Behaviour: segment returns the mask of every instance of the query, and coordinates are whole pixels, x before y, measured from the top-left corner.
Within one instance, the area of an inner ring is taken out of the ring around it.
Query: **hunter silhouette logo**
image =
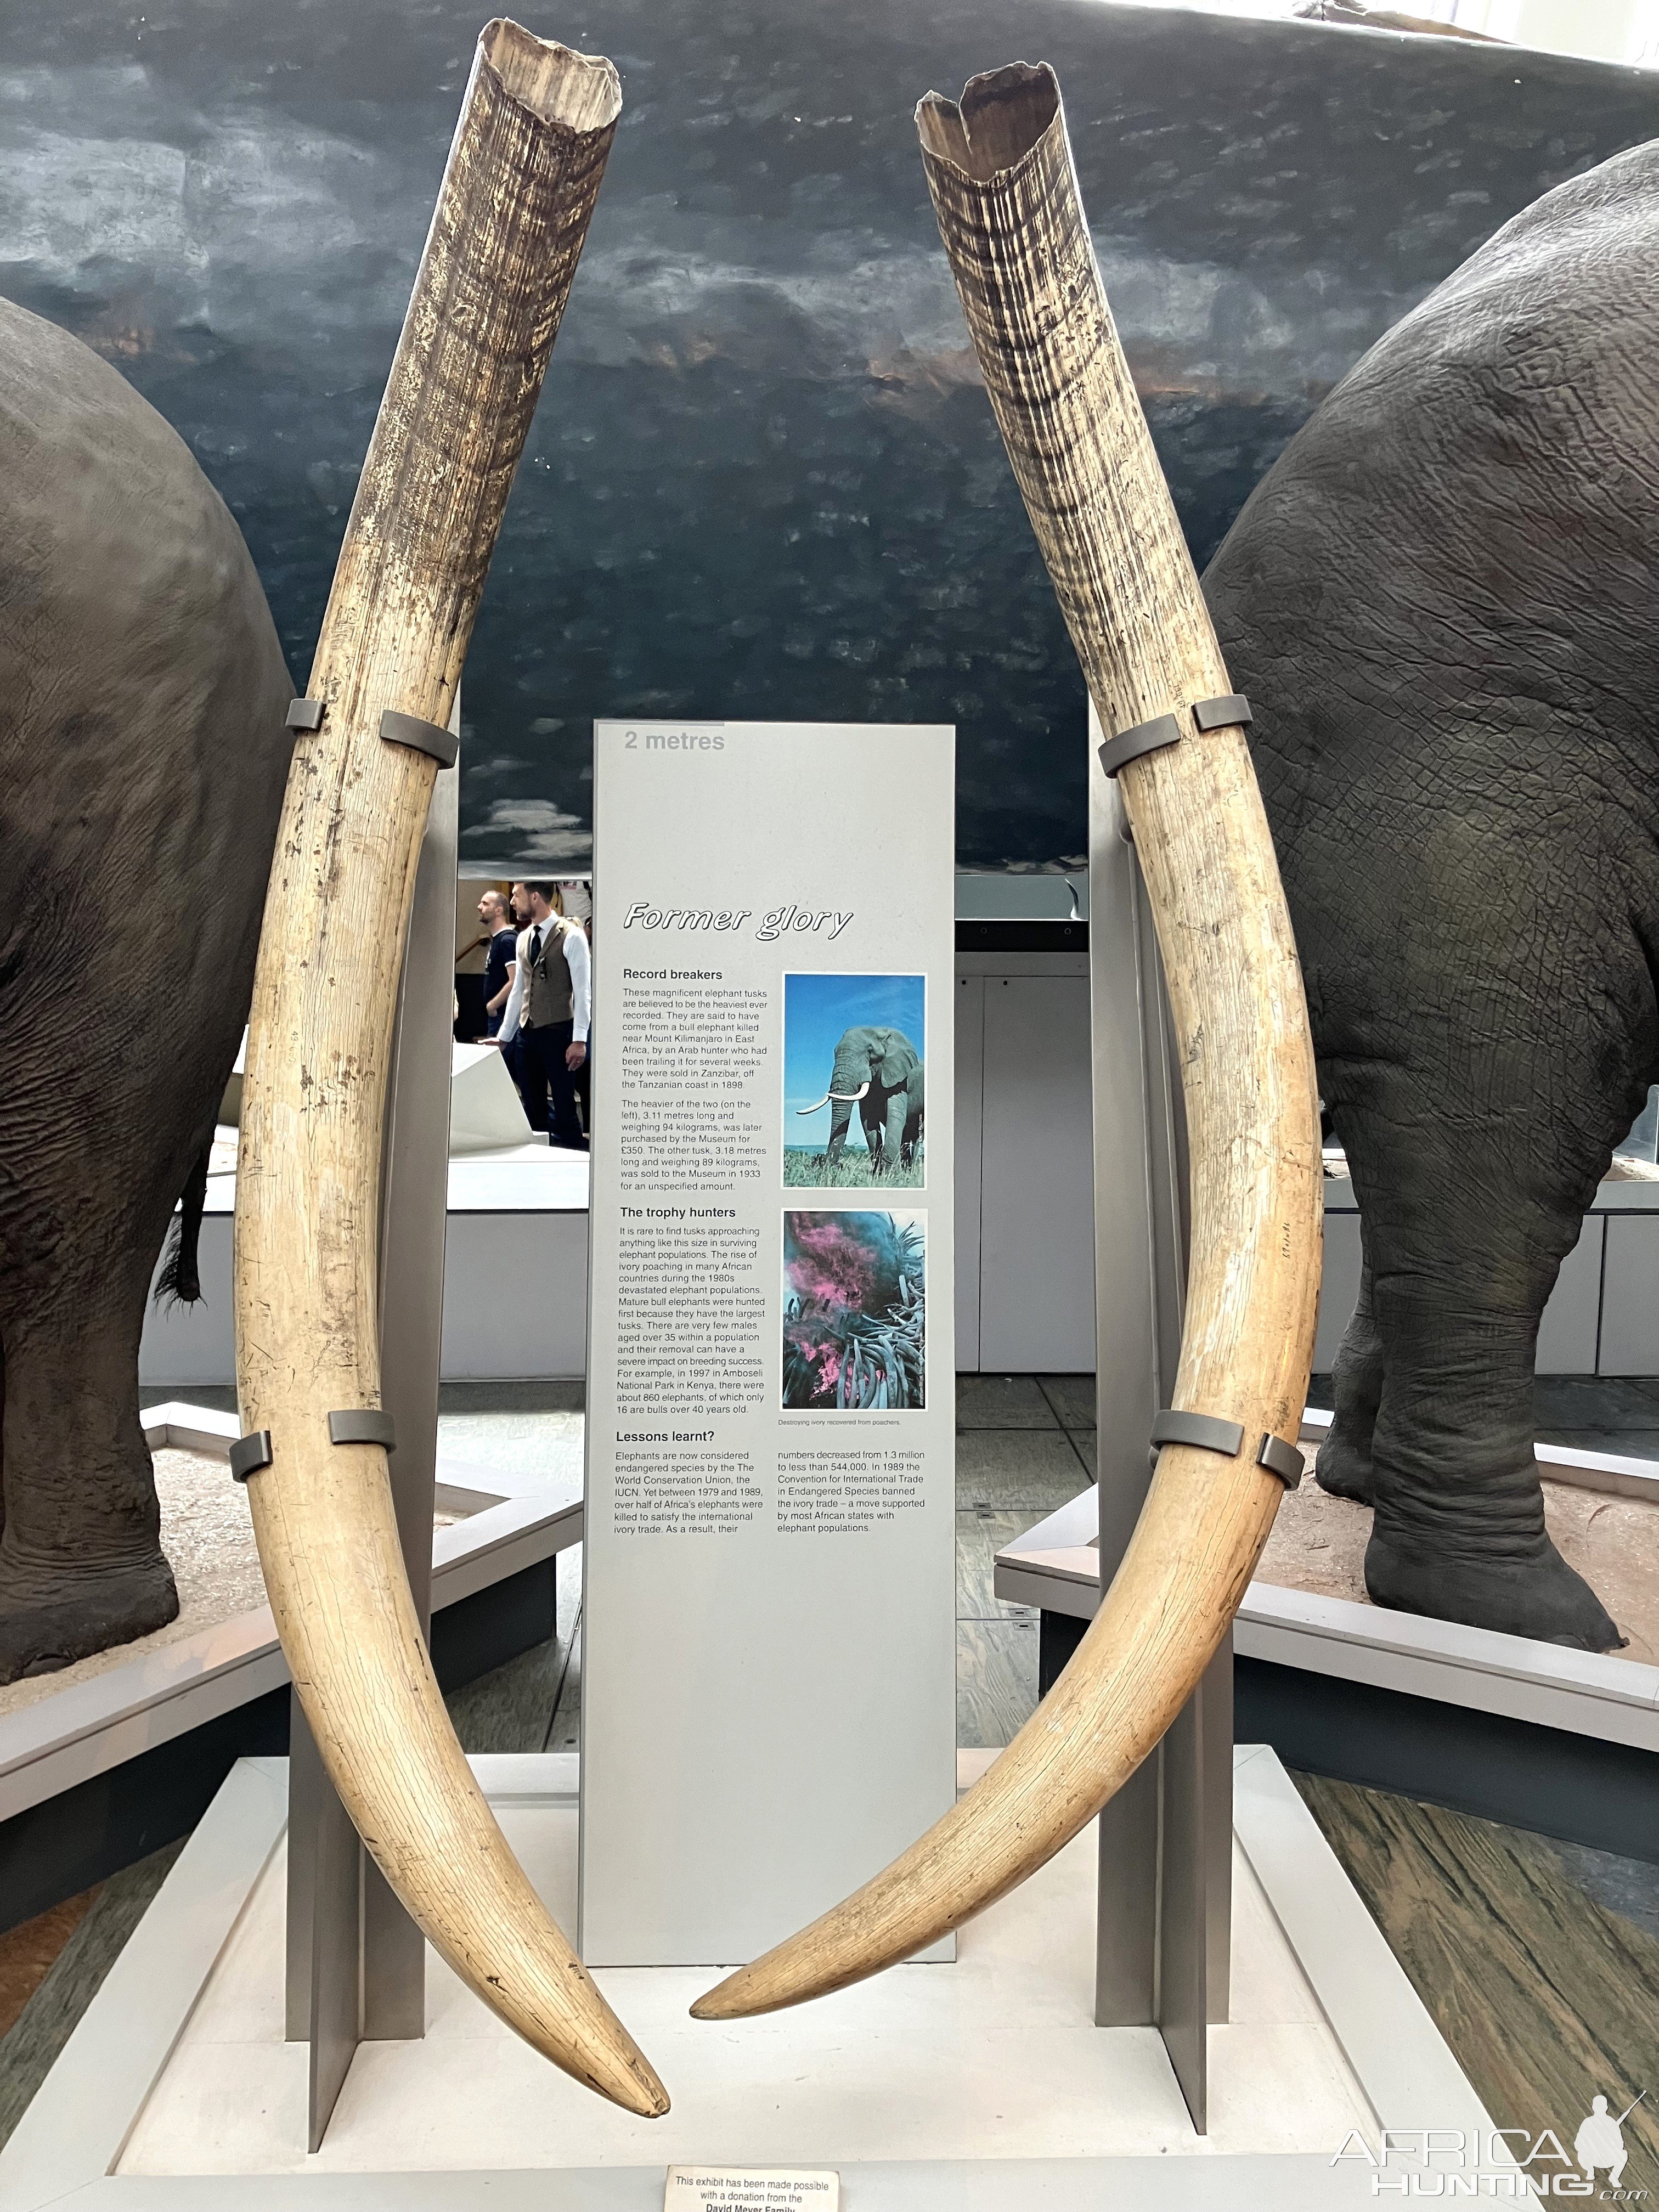
[[[1622,2125],[1646,2095],[1645,2090],[1615,2119],[1607,2112],[1608,2098],[1598,2093],[1592,2100],[1592,2110],[1581,2124],[1574,2140],[1574,2154],[1585,2179],[1593,2180],[1596,2172],[1606,2168],[1608,2188],[1620,2190],[1628,2154],[1623,2138]]]
[[[1623,2136],[1624,2124],[1649,2094],[1644,2089],[1615,2118],[1606,2094],[1597,2093],[1568,2148],[1555,2129],[1496,2128],[1491,2130],[1386,2130],[1373,2146],[1358,2130],[1352,2130],[1331,2163],[1359,2160],[1371,2168],[1371,2194],[1414,2197],[1471,2196],[1527,2199],[1568,2197],[1636,2204],[1649,2200],[1648,2189],[1623,2185],[1629,2151]]]

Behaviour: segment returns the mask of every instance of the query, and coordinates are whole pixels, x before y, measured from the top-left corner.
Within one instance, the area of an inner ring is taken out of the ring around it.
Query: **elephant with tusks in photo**
[[[825,1097],[797,1112],[816,1114],[827,1102],[831,1107],[831,1131],[823,1161],[832,1167],[843,1153],[854,1104],[857,1104],[873,1170],[912,1165],[922,1138],[924,1117],[924,1064],[909,1038],[896,1028],[861,1025],[844,1030],[835,1049],[830,1084]]]

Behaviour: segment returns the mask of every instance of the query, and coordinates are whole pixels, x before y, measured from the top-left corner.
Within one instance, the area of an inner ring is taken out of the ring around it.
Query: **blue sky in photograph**
[[[916,975],[789,974],[785,976],[785,1146],[822,1147],[829,1141],[831,1110],[827,1104],[812,1115],[799,1116],[796,1109],[823,1097],[830,1079],[835,1046],[847,1028],[866,1024],[893,1027],[905,1033],[926,1062],[925,977]],[[849,1147],[864,1148],[861,1121],[854,1110],[848,1140]]]

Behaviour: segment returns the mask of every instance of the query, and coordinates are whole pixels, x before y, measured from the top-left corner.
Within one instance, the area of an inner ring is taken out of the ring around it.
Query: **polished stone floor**
[[[1622,1377],[1563,1376],[1536,1378],[1534,1409],[1540,1442],[1659,1461],[1659,1376]]]

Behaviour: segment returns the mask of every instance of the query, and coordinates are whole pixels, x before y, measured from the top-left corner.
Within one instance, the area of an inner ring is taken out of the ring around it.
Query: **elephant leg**
[[[1333,1372],[1334,1407],[1331,1428],[1316,1457],[1316,1479],[1326,1492],[1367,1504],[1374,1504],[1372,1464],[1373,1431],[1381,1401],[1385,1369],[1382,1340],[1372,1314],[1370,1272],[1368,1261],[1362,1269],[1358,1299],[1336,1355]]]
[[[1383,1370],[1371,1443],[1372,1531],[1365,1561],[1367,1589],[1376,1604],[1581,1649],[1617,1649],[1620,1633],[1589,1587],[1561,1558],[1547,1533],[1534,1445],[1532,1381],[1539,1322],[1563,1259],[1577,1237],[1581,1212],[1573,1194],[1518,1180],[1504,1132],[1449,1133],[1437,1122],[1380,1096],[1374,1111],[1354,1115],[1342,1127],[1365,1212],[1371,1315]]]
[[[901,1169],[904,1161],[904,1132],[908,1112],[908,1101],[902,1091],[890,1098],[887,1103],[883,1142],[883,1160],[889,1168],[896,1171]]]
[[[883,1133],[883,1122],[878,1115],[873,1118],[866,1115],[863,1119],[864,1132],[872,1174],[879,1174],[884,1164]]]
[[[55,1669],[167,1625],[179,1610],[175,1584],[159,1542],[159,1512],[149,1455],[139,1425],[137,1351],[149,1277],[148,1271],[118,1287],[107,1277],[84,1302],[53,1298],[50,1307],[9,1314],[4,1332],[5,1395],[0,1444],[6,1515],[0,1540],[0,1683]]]

